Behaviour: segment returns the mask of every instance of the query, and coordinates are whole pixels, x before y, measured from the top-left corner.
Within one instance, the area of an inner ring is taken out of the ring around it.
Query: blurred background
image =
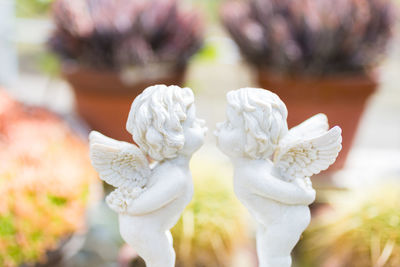
[[[206,144],[194,157],[191,163],[195,185],[195,196],[173,231],[178,267],[257,266],[254,235],[254,224],[241,204],[236,200],[232,188],[232,167],[227,158],[216,149],[212,133],[216,123],[225,120],[225,95],[230,90],[246,87],[260,87],[276,92],[287,105],[289,113],[288,122],[291,127],[319,112],[327,114],[331,126],[338,125],[343,128],[343,149],[336,163],[328,170],[312,178],[317,194],[316,203],[312,205],[312,222],[293,252],[294,266],[344,267],[349,266],[400,266],[400,29],[398,0],[225,0],[0,0],[0,266],[97,266],[145,266],[133,250],[124,244],[119,235],[116,215],[105,205],[103,197],[113,189],[102,184],[90,164],[88,157],[87,134],[92,128],[118,139],[132,141],[124,126],[132,100],[149,85],[163,83],[190,87],[195,91],[198,116],[206,120],[209,128]]]

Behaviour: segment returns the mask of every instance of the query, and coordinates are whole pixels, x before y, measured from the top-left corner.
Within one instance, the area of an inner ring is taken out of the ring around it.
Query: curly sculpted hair
[[[134,141],[137,143],[142,151],[156,161],[160,161],[167,158],[173,158],[177,156],[178,151],[184,147],[185,139],[182,124],[186,119],[188,110],[194,102],[194,96],[191,88],[182,88],[175,86],[155,85],[147,88],[133,101],[127,122],[126,128],[133,136]]]
[[[266,159],[270,158],[279,143],[280,138],[289,131],[286,120],[288,113],[286,106],[277,95],[267,90],[256,88],[243,88],[238,90],[230,91],[227,95],[227,99],[228,105],[240,115],[243,119],[243,125],[245,133],[245,141],[244,153],[249,157],[253,159]]]

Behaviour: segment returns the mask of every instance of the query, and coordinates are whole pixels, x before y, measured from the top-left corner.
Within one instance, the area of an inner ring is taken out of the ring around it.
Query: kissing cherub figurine
[[[257,231],[256,235],[257,251],[260,267],[291,267],[291,252],[310,221],[310,211],[308,206],[315,200],[315,192],[311,185],[310,176],[328,168],[335,160],[341,148],[341,129],[336,126],[329,130],[326,116],[320,113],[288,131],[287,121],[287,108],[277,95],[267,90],[254,88],[243,88],[235,91],[230,91],[227,95],[227,120],[217,125],[217,129],[215,133],[220,150],[230,158],[234,166],[234,189],[237,196],[257,222]]]
[[[119,223],[121,236],[144,259],[147,267],[175,267],[175,254],[172,244],[172,237],[169,230],[176,224],[183,210],[192,199],[193,191],[192,177],[189,168],[189,162],[192,154],[201,147],[206,130],[204,121],[197,119],[195,113],[194,97],[191,89],[174,86],[156,85],[147,88],[133,101],[127,122],[126,128],[132,135],[138,146],[125,142],[115,140],[94,131],[90,133],[90,154],[93,166],[99,173],[101,179],[116,188],[106,199],[108,206],[119,214]],[[154,166],[150,166],[146,156],[157,162]]]

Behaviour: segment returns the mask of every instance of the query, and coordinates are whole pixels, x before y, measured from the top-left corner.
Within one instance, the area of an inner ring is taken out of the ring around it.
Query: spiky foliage
[[[389,0],[304,0],[300,1],[284,0],[250,0],[241,2],[229,1],[222,7],[221,14],[223,22],[233,38],[237,43],[246,59],[258,67],[270,69],[284,73],[294,74],[303,73],[317,75],[336,73],[362,72],[377,63],[385,49],[391,34],[391,29],[394,22],[394,7]]]
[[[0,238],[0,266],[9,267],[15,267],[20,266],[24,263],[30,265],[36,262],[45,261],[46,252],[55,249],[60,242],[77,231],[83,230],[85,219],[85,211],[88,200],[89,186],[96,180],[96,175],[90,164],[87,145],[74,135],[68,127],[58,118],[46,111],[40,109],[24,107],[7,97],[4,92],[0,92]]]
[[[299,253],[300,266],[343,267],[347,266],[368,267],[372,266],[379,267],[393,267],[400,266],[400,184],[380,186],[373,189],[353,191],[336,195],[331,200],[333,210],[320,214],[306,231],[299,245]]]
[[[119,70],[132,66],[140,66],[155,63],[165,63],[177,68],[183,67],[191,56],[200,48],[202,37],[201,23],[199,15],[192,11],[184,11],[178,7],[177,0],[154,0],[150,1],[134,0],[57,0],[53,6],[53,13],[57,28],[49,42],[52,50],[60,55],[62,59],[74,61],[81,65],[96,69]]]
[[[246,228],[244,211],[234,195],[231,180],[231,174],[226,166],[214,162],[208,159],[196,158],[192,160],[191,168],[195,186],[195,193],[192,201],[185,210],[180,220],[172,230],[172,234],[174,239],[174,245],[177,256],[177,266],[184,267],[199,267],[203,266],[214,267],[232,266],[232,255],[238,246],[243,245],[246,240],[245,235]]]

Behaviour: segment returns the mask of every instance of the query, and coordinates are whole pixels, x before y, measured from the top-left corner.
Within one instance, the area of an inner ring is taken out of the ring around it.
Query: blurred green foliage
[[[42,72],[51,76],[57,76],[60,74],[61,68],[61,63],[58,57],[54,54],[46,51],[41,54],[40,55],[38,59],[39,68]]]
[[[214,42],[208,42],[206,41],[200,51],[196,53],[192,60],[193,61],[206,61],[210,62],[215,61],[218,57],[218,49],[219,49],[216,43]]]
[[[400,187],[397,183],[366,190],[350,191],[346,193],[338,193],[331,197],[331,204],[333,209],[324,212],[312,222],[311,226],[305,232],[298,251],[300,266],[345,267],[349,266],[364,267],[400,267]]]
[[[191,167],[194,183],[195,193],[192,201],[185,210],[181,218],[175,227],[171,231],[174,238],[174,245],[177,256],[177,266],[182,267],[195,267],[199,266],[216,267],[220,267],[231,266],[232,256],[236,248],[244,244],[246,240],[245,233],[247,229],[245,221],[244,210],[237,200],[232,189],[231,173],[226,166],[207,160],[194,160],[192,162]]]
[[[29,18],[34,17],[42,17],[48,15],[50,11],[51,3],[55,0],[16,0],[16,11],[17,17]]]

